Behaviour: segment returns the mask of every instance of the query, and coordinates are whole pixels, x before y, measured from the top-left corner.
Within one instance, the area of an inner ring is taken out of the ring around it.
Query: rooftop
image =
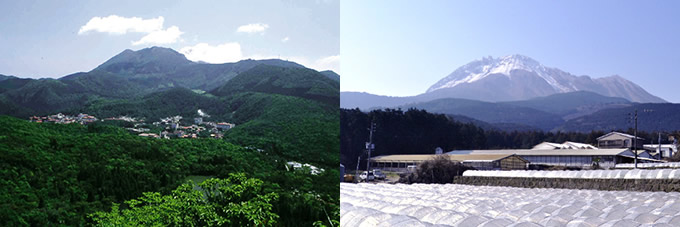
[[[379,162],[405,162],[410,161],[417,162],[431,160],[438,155],[432,154],[424,154],[422,155],[387,155],[379,156],[371,158],[372,161]],[[514,155],[512,154],[461,154],[457,155],[446,155],[450,160],[455,161],[466,161],[470,162],[477,161],[484,161],[486,162],[499,160]]]
[[[528,156],[559,156],[563,155],[578,156],[609,155],[624,155],[628,154],[633,155],[629,149],[556,149],[542,150],[520,149],[503,149],[501,150],[456,150],[445,153],[448,154],[502,154],[509,155],[514,154]]]
[[[633,137],[635,136],[624,133],[618,132],[611,132],[597,138],[597,140],[601,140],[603,138],[613,135],[617,135],[628,138],[635,138]],[[643,140],[642,139],[644,138],[637,137],[637,139]]]

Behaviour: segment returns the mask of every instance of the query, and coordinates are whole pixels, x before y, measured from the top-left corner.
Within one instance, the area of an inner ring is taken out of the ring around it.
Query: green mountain
[[[147,119],[147,120],[156,121],[161,118],[178,115],[186,117],[198,117],[197,110],[201,109],[213,115],[214,111],[223,110],[222,106],[223,102],[214,96],[197,93],[189,89],[180,87],[169,89],[130,99],[96,99],[74,112],[80,112],[87,113],[100,117],[128,116]]]
[[[327,71],[321,71],[320,73],[325,76],[335,81],[340,81],[340,76],[336,73],[335,72],[330,70],[325,70]]]
[[[260,65],[240,74],[222,86],[210,92],[217,96],[227,96],[246,91],[251,91],[300,97],[314,100],[331,105],[339,105],[339,82],[330,79],[316,71],[304,68],[288,68],[266,65]]]
[[[27,79],[19,78],[11,76],[4,76],[0,75],[0,93],[2,93],[6,91],[15,89],[21,87],[31,81],[33,80],[31,79]]]
[[[5,79],[17,78],[14,76],[6,75],[0,74],[0,81],[7,80]]]
[[[169,48],[155,47],[148,48],[138,51],[134,51],[127,49],[97,67],[92,71],[104,71],[114,73],[121,75],[132,76],[143,74],[165,73],[175,71],[179,68],[196,63],[186,60],[185,56]]]
[[[153,47],[137,51],[126,50],[92,71],[72,74],[58,79],[31,79],[19,82],[14,78],[0,81],[0,87],[8,87],[0,96],[0,114],[25,118],[29,116],[53,114],[59,112],[68,114],[87,113],[102,118],[124,115],[134,117],[145,118],[149,123],[164,117],[179,115],[189,118],[198,117],[196,110],[200,109],[212,116],[206,120],[232,122],[238,125],[225,136],[233,143],[276,150],[289,160],[302,161],[329,168],[336,168],[338,151],[338,123],[339,83],[316,71],[292,62],[277,60],[245,60],[234,63],[220,64],[205,64],[189,62],[180,54],[170,49]],[[209,93],[202,89],[214,87]],[[208,87],[203,80],[211,81]]]
[[[1,113],[23,118],[32,115],[39,115],[58,112],[66,112],[81,108],[92,101],[102,99],[132,99],[171,88],[178,87],[207,91],[212,90],[223,85],[234,77],[259,65],[269,65],[286,68],[294,68],[305,69],[302,65],[292,62],[275,59],[263,60],[243,60],[235,63],[215,64],[209,64],[195,63],[188,60],[181,54],[171,49],[158,47],[152,47],[136,51],[125,50],[91,71],[72,74],[58,79],[22,79],[3,76],[0,82],[0,103],[4,109],[24,108],[28,112],[16,112],[2,111]],[[311,90],[310,94],[317,94]]]

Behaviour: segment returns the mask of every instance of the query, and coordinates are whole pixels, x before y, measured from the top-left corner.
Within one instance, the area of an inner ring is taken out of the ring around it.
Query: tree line
[[[542,142],[549,142],[562,143],[568,141],[578,142],[596,145],[599,137],[609,132],[602,131],[592,131],[587,133],[577,132],[547,132],[538,130],[526,131],[506,131],[494,129],[485,130],[471,123],[460,123],[453,117],[442,114],[436,114],[412,108],[405,111],[400,109],[380,109],[367,112],[363,112],[358,109],[340,109],[341,129],[341,163],[345,165],[348,170],[354,170],[357,165],[357,159],[361,156],[360,170],[365,168],[366,153],[365,144],[369,139],[369,129],[372,121],[376,127],[373,137],[375,148],[371,155],[373,156],[399,154],[434,154],[437,147],[442,148],[444,152],[455,150],[490,149],[529,149]],[[644,138],[647,143],[657,143],[658,133],[638,131],[638,136]],[[680,131],[662,132],[661,143],[673,143],[667,139],[669,135],[680,138]],[[635,130],[629,129],[623,133],[633,134]]]

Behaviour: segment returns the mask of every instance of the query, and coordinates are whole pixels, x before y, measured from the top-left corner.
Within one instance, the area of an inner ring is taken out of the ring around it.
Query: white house
[[[658,153],[660,152],[662,156],[662,158],[669,158],[673,156],[673,155],[677,153],[677,148],[678,147],[673,144],[660,144],[662,145],[654,144],[647,144],[643,145],[644,149],[649,151]]]

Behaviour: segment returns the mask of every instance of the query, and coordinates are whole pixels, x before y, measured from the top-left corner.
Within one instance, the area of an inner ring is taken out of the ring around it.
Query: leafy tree
[[[162,195],[158,193],[146,193],[137,199],[125,201],[128,209],[121,210],[118,203],[113,205],[110,212],[97,212],[89,216],[97,226],[242,226],[273,226],[277,223],[278,215],[272,212],[272,203],[278,199],[278,194],[271,192],[265,194],[262,180],[246,177],[244,173],[232,174],[226,179],[210,179],[200,183],[197,188],[193,183],[182,184],[168,195]]]
[[[444,184],[453,182],[453,178],[456,176],[461,176],[464,171],[470,169],[459,162],[450,160],[446,155],[438,155],[431,160],[427,160],[419,165],[414,173],[406,174],[400,178],[399,182],[404,183],[433,183]]]

